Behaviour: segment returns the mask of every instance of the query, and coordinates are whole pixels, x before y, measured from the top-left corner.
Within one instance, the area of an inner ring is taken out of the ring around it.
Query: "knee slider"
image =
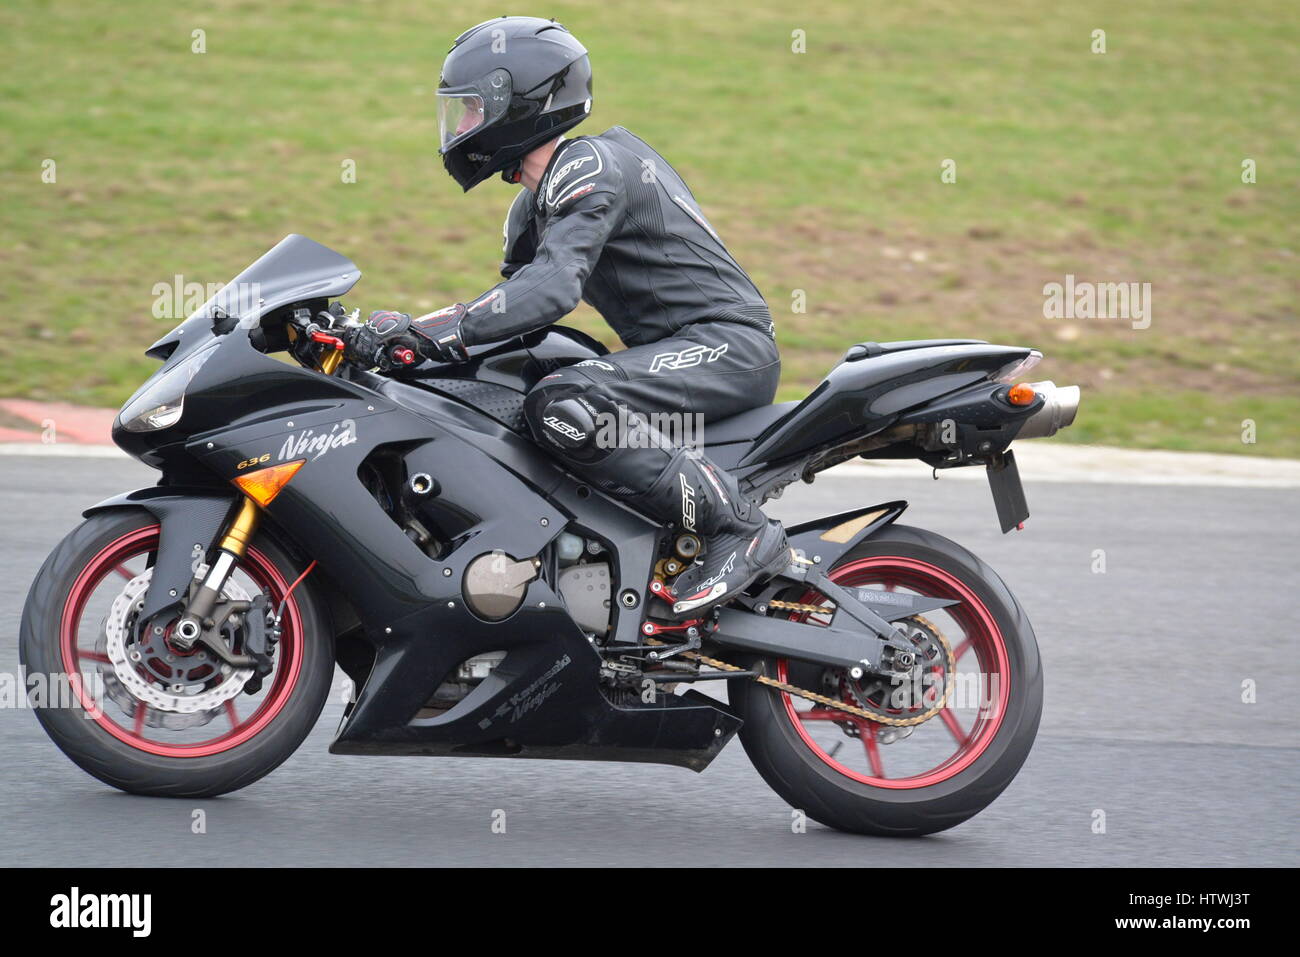
[[[586,451],[595,447],[598,426],[597,412],[593,406],[581,396],[567,396],[552,400],[543,405],[536,417],[534,427],[540,437],[563,451],[571,453]]]

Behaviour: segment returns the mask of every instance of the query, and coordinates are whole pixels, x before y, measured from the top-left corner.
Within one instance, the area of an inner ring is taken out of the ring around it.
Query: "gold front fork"
[[[239,558],[243,558],[247,548],[256,530],[261,510],[252,499],[245,496],[240,509],[219,547]]]
[[[239,511],[219,546],[219,552],[187,607],[185,613],[174,625],[173,640],[183,650],[190,650],[199,640],[205,629],[214,626],[210,617],[228,578],[237,562],[242,559],[255,532],[261,511],[253,500],[245,496]],[[225,657],[215,646],[209,645],[220,656]]]
[[[320,343],[324,346],[321,352],[316,369],[327,375],[333,375],[337,370],[343,359],[344,350],[341,340],[323,330],[319,330],[311,335],[312,341]],[[287,328],[289,337],[291,343],[296,343],[301,334],[297,326],[291,325]],[[322,338],[317,338],[318,333]],[[317,329],[313,324],[312,328]]]
[[[333,349],[322,356],[320,364],[320,371],[327,375],[333,375],[341,364],[343,356],[343,349]]]

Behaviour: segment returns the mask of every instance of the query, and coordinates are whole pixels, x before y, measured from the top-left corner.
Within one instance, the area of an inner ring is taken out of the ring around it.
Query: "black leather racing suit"
[[[565,141],[558,147],[537,188],[519,192],[505,221],[504,281],[468,305],[461,332],[466,345],[496,341],[545,326],[572,311],[581,299],[596,307],[628,349],[559,370],[540,381],[528,395],[525,410],[533,434],[593,482],[614,494],[635,498],[632,504],[653,518],[723,541],[705,547],[735,550],[731,557],[766,567],[785,551],[784,538],[738,491],[733,478],[704,459],[698,450],[679,447],[681,435],[701,436],[683,418],[677,436],[657,428],[663,413],[700,414],[706,423],[772,402],[781,368],[770,313],[758,289],[728,251],[676,171],[646,143],[619,126],[600,135]],[[715,564],[686,585],[709,585],[728,555],[715,553]]]
[[[773,334],[771,316],[761,294],[702,215],[690,190],[665,159],[629,131],[617,126],[600,135],[567,140],[558,147],[536,191],[520,190],[506,218],[503,272],[507,279],[471,304],[465,331],[467,344],[496,341],[550,324],[576,307],[581,297],[599,311],[628,348],[662,340],[699,321],[726,321]]]

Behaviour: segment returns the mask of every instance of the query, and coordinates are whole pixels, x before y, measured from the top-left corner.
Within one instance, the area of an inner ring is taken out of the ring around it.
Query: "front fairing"
[[[350,290],[361,277],[361,272],[352,261],[338,253],[301,235],[291,234],[240,273],[186,319],[147,349],[147,355],[166,358],[180,351],[188,352],[200,345],[202,340],[213,335],[218,323],[234,323],[249,328],[255,327],[264,315],[281,306],[297,301],[341,296]]]
[[[249,337],[267,314],[289,304],[321,301],[347,293],[361,276],[352,261],[303,236],[291,234],[242,272],[147,351],[165,361],[122,407],[126,410],[154,385],[198,353],[211,351],[185,389],[183,413],[174,425],[147,432],[127,432],[120,412],[113,425],[113,439],[122,449],[151,465],[160,466],[170,450],[182,445],[193,435],[224,426],[242,416],[273,408],[277,404],[318,396],[323,399],[338,394],[341,384],[318,372],[280,361],[257,348]]]

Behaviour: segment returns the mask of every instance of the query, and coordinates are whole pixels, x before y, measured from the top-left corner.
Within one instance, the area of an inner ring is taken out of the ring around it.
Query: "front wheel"
[[[333,668],[332,642],[327,617],[307,582],[291,587],[302,570],[272,540],[259,535],[232,573],[221,599],[239,603],[264,595],[269,608],[284,606],[280,637],[271,654],[273,669],[255,690],[251,672],[231,668],[202,646],[184,652],[169,640],[173,623],[156,619],[146,628],[136,628],[135,614],[143,605],[159,542],[159,526],[147,512],[128,510],[95,514],[65,538],[45,562],[29,592],[22,619],[20,655],[30,689],[45,699],[35,701],[37,717],[54,742],[85,771],[116,788],[135,794],[196,798],[210,797],[244,787],[271,771],[293,753],[314,725],[328,694]],[[244,627],[236,614],[222,629],[222,637],[235,652],[243,651]]]
[[[1042,708],[1042,673],[1035,636],[1023,610],[996,573],[977,557],[950,540],[918,528],[892,525],[845,554],[828,575],[840,586],[874,588],[955,600],[956,605],[895,622],[916,649],[917,667],[907,683],[851,677],[843,670],[782,659],[761,658],[747,663],[777,681],[849,704],[868,715],[850,714],[755,681],[732,681],[730,697],[745,722],[739,734],[748,755],[768,784],[790,804],[826,826],[856,833],[891,836],[915,836],[943,830],[965,821],[991,803],[1013,779],[1033,746]],[[829,600],[815,591],[795,592],[783,597],[804,607],[792,616],[813,624],[829,624]]]

